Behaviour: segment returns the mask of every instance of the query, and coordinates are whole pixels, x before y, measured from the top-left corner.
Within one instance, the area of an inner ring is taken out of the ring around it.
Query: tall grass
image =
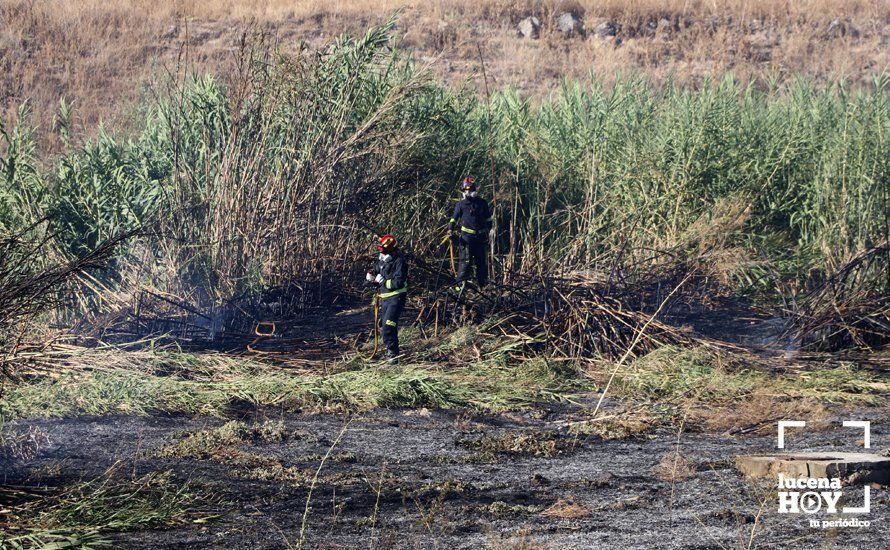
[[[35,204],[54,217],[61,249],[72,253],[93,247],[106,236],[141,225],[154,229],[152,238],[130,247],[128,259],[158,287],[199,294],[212,303],[274,285],[347,277],[367,252],[373,233],[394,232],[411,252],[430,255],[443,230],[460,176],[474,174],[496,206],[496,231],[493,247],[499,272],[622,268],[628,270],[672,258],[697,262],[735,287],[757,286],[770,273],[801,286],[818,279],[856,253],[887,239],[887,190],[890,179],[890,107],[887,76],[878,76],[870,90],[855,93],[802,81],[765,90],[739,86],[730,76],[694,90],[676,86],[657,88],[641,78],[627,78],[608,89],[598,82],[567,82],[541,105],[533,105],[511,90],[489,99],[432,83],[427,72],[397,50],[391,22],[356,39],[342,38],[325,51],[283,55],[248,41],[242,46],[239,75],[225,85],[210,76],[196,77],[144,107],[144,131],[138,139],[125,142],[106,134],[80,147],[71,146],[51,171],[35,168],[27,129],[6,129],[0,225],[15,226],[22,214],[6,204]]]
[[[765,92],[739,87],[729,78],[695,92],[673,87],[657,93],[643,81],[628,81],[606,92],[602,87],[571,84],[535,113],[514,96],[506,96],[493,106],[495,127],[513,129],[500,135],[499,150],[515,184],[498,189],[514,202],[512,223],[520,223],[532,247],[523,249],[527,259],[543,263],[568,251],[569,265],[588,265],[626,240],[632,250],[681,248],[701,252],[701,245],[725,241],[741,245],[750,253],[776,239],[767,252],[772,258],[786,260],[786,251],[815,259],[803,268],[830,268],[865,247],[886,238],[886,188],[889,178],[885,137],[890,124],[885,78],[878,80],[872,93],[850,97],[841,90],[820,90],[807,83]]]

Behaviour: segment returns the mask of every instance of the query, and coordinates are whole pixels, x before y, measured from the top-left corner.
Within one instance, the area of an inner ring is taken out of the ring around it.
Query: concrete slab
[[[890,457],[867,453],[832,452],[830,453],[779,453],[771,455],[738,456],[735,460],[737,470],[750,477],[768,477],[777,478],[779,473],[789,477],[840,478],[844,485],[855,484],[878,483],[882,485],[890,485]]]

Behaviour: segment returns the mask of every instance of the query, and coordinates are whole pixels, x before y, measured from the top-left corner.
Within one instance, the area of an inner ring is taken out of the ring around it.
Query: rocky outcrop
[[[524,19],[517,24],[517,34],[520,38],[537,39],[540,37],[540,33],[541,25],[540,20],[536,17],[531,16]]]

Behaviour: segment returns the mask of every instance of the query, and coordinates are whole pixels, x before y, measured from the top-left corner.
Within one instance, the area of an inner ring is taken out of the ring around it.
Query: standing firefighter
[[[487,261],[488,234],[492,226],[493,216],[487,201],[478,197],[474,178],[466,177],[459,187],[463,197],[456,205],[450,223],[450,230],[452,234],[452,239],[458,242],[461,248],[460,257],[460,266],[457,276],[457,291],[462,290],[466,281],[472,279],[475,271],[475,278],[480,288],[486,285],[488,276]]]
[[[396,239],[391,235],[383,235],[380,239],[378,244],[379,258],[375,266],[366,276],[367,282],[378,284],[378,293],[380,312],[379,322],[382,339],[387,351],[387,361],[394,364],[399,353],[398,328],[398,320],[404,308],[406,300],[408,271],[406,258],[397,247]]]

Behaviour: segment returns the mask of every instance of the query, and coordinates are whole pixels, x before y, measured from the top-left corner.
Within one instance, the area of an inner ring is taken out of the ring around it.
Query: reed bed
[[[491,243],[493,280],[503,288],[521,289],[531,281],[562,280],[559,285],[534,290],[561,296],[553,305],[572,314],[544,326],[555,344],[598,350],[626,346],[628,333],[610,334],[611,327],[635,327],[646,320],[653,288],[668,288],[678,273],[690,273],[723,292],[773,300],[814,292],[849,262],[887,241],[890,109],[886,76],[877,76],[871,89],[850,93],[842,87],[820,87],[805,81],[763,89],[739,86],[730,76],[693,90],[678,86],[654,87],[643,78],[629,77],[608,88],[596,81],[568,83],[537,107],[512,90],[486,97],[434,83],[427,69],[397,50],[394,19],[358,38],[343,37],[324,50],[284,54],[268,47],[261,36],[242,40],[236,75],[224,83],[209,75],[169,81],[167,92],[139,106],[144,128],[137,140],[121,141],[108,132],[83,145],[72,145],[46,168],[37,163],[33,136],[24,125],[4,129],[0,227],[12,235],[44,217],[50,221],[47,257],[76,258],[100,249],[107,240],[139,229],[141,235],[119,248],[105,273],[79,288],[84,298],[56,313],[65,324],[144,315],[145,296],[204,314],[233,306],[227,320],[272,294],[288,297],[276,314],[285,316],[308,306],[359,299],[358,285],[376,234],[396,233],[430,293],[449,282],[444,252],[439,247],[459,179],[474,174],[497,212]],[[873,268],[857,271],[862,292],[850,294],[860,304],[881,304],[874,297],[888,295],[886,255],[872,255]],[[69,132],[71,112],[63,107],[58,118],[59,132]],[[598,318],[602,333],[591,335],[587,327]],[[882,342],[887,328],[876,324]]]

